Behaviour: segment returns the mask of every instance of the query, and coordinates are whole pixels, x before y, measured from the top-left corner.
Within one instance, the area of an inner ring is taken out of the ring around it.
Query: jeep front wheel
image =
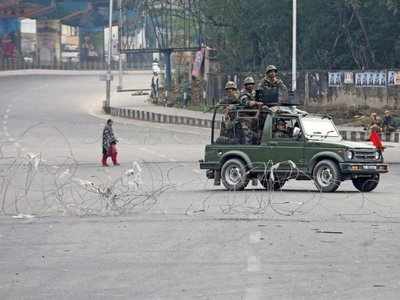
[[[336,163],[331,160],[323,160],[318,162],[313,171],[313,179],[315,184],[319,191],[324,192],[333,192],[337,190],[341,183],[341,174],[339,169]]]
[[[370,177],[363,177],[353,178],[352,181],[355,188],[361,192],[370,192],[372,191],[378,186],[380,177],[379,174],[377,174]]]
[[[247,186],[249,181],[244,163],[238,159],[230,159],[225,162],[222,168],[221,172],[221,176],[222,182],[226,189],[230,191],[238,191],[243,190]]]

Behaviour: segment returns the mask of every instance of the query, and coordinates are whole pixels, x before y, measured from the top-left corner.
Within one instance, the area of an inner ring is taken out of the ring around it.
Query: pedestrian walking
[[[102,166],[107,167],[108,167],[107,161],[108,157],[111,157],[112,161],[115,166],[119,165],[118,161],[117,160],[117,154],[118,154],[116,145],[118,141],[115,137],[112,126],[114,122],[110,119],[108,119],[103,131],[102,148]]]

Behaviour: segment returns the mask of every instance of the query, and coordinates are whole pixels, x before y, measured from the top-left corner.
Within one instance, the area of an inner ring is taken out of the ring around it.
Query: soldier
[[[258,107],[264,103],[256,101],[255,100],[256,93],[255,90],[255,82],[253,78],[254,77],[246,77],[244,80],[244,86],[245,88],[241,91],[240,98],[240,104],[246,108],[253,108]]]
[[[239,104],[239,101],[237,91],[237,87],[236,83],[232,81],[228,81],[225,86],[225,90],[226,94],[225,95],[220,102],[220,104],[229,104],[227,105],[235,104]]]
[[[256,100],[261,101],[265,104],[277,104],[282,101],[285,102],[288,98],[288,90],[286,86],[283,82],[277,75],[278,71],[276,67],[272,65],[268,65],[266,69],[266,76],[262,80],[257,87],[256,94]]]
[[[239,104],[239,101],[236,83],[232,81],[228,81],[225,86],[226,95],[222,98],[219,104],[226,105],[223,112],[224,114],[224,119],[221,125],[221,131],[220,136],[227,138],[227,143],[237,143],[236,141],[239,130],[237,130],[237,121],[235,117],[235,113],[231,111]]]
[[[273,137],[276,138],[289,138],[289,135],[287,125],[284,119],[281,119],[277,120],[276,128],[273,131]]]

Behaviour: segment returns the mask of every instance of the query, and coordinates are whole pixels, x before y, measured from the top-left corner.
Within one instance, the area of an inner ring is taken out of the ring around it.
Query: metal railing
[[[0,71],[21,70],[35,69],[60,70],[107,70],[107,63],[99,61],[87,62],[66,62],[44,63],[40,63],[21,61],[4,60],[0,62]],[[136,70],[151,69],[152,64],[145,61],[137,61],[133,62],[124,62],[123,67],[124,70]],[[118,62],[114,62],[110,65],[112,70],[118,70],[119,68]]]

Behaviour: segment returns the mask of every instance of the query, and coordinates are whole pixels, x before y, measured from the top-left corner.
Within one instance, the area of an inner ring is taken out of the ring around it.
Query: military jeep
[[[245,189],[251,181],[255,187],[259,183],[268,190],[280,190],[288,180],[313,180],[318,190],[322,192],[335,192],[344,180],[351,180],[355,188],[362,192],[370,192],[376,188],[380,179],[380,173],[388,173],[388,166],[384,162],[382,154],[371,145],[367,143],[344,141],[330,116],[310,114],[293,106],[281,106],[265,107],[257,109],[246,109],[234,107],[224,108],[225,116],[220,124],[220,136],[215,139],[217,113],[222,108],[215,107],[213,116],[211,132],[211,143],[205,146],[205,159],[200,161],[200,169],[207,170],[206,174],[208,179],[213,179],[215,185],[223,184],[228,191],[239,191]],[[250,133],[252,139],[245,138]]]

